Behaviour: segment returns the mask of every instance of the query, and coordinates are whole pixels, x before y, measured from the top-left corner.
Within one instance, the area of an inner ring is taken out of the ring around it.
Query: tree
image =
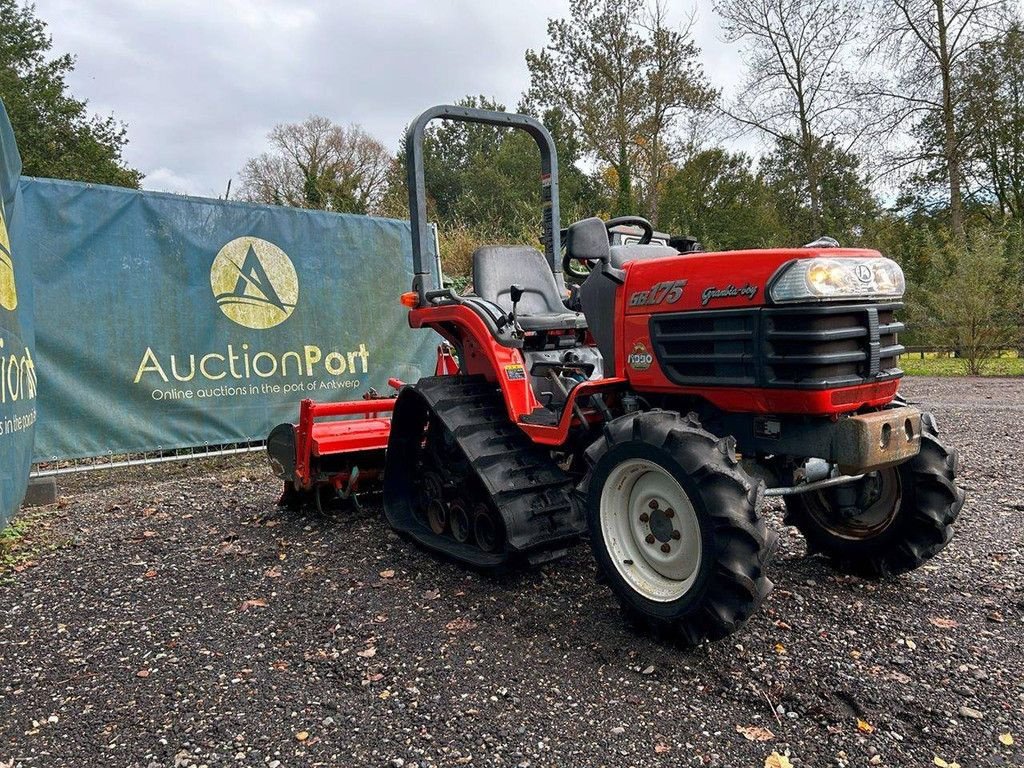
[[[742,43],[749,73],[741,90],[723,111],[744,129],[761,132],[784,151],[803,179],[802,186],[806,192],[811,229],[821,231],[824,224],[822,210],[827,204],[821,184],[825,159],[819,154],[822,147],[838,147],[847,154],[869,126],[859,107],[859,96],[846,62],[861,32],[863,17],[861,0],[719,0],[713,7],[723,19],[727,41]]]
[[[949,237],[936,248],[938,262],[928,282],[912,291],[910,298],[911,319],[916,320],[919,330],[931,343],[956,350],[958,358],[963,361],[966,373],[977,375],[983,373],[987,362],[997,354],[1016,345],[1020,335],[1018,312],[1024,297],[1018,277],[1006,252],[1007,238],[997,229],[985,228],[969,231],[967,238]]]
[[[325,117],[311,116],[301,123],[278,124],[267,136],[272,149],[247,161],[241,172],[242,189],[239,197],[248,201],[332,211],[366,214],[374,212],[384,193],[393,161],[386,147],[357,125],[338,126]]]
[[[957,116],[958,124],[970,127],[964,138],[967,148],[965,154],[965,181],[970,191],[983,203],[993,203],[999,220],[1024,218],[1024,28],[1018,20],[998,39],[981,44],[965,58],[962,95]]]
[[[875,93],[889,103],[887,110],[894,130],[909,121],[915,125],[916,144],[899,153],[896,164],[904,167],[923,166],[943,179],[949,206],[950,225],[954,234],[962,239],[966,234],[965,226],[963,176],[967,147],[964,127],[958,118],[965,89],[958,78],[961,66],[972,53],[1000,36],[1005,26],[1007,5],[1005,0],[878,0],[878,40],[873,50],[883,51],[886,68],[891,74],[888,84]]]
[[[526,59],[532,81],[526,98],[530,104],[562,110],[580,137],[587,156],[609,169],[615,186],[615,214],[642,212],[650,215],[657,210],[661,186],[671,162],[679,157],[682,147],[677,131],[681,116],[709,111],[717,95],[707,82],[697,58],[699,51],[686,28],[670,28],[661,2],[648,6],[641,0],[572,0],[569,19],[548,19],[548,45],[540,51],[527,50]]]
[[[776,142],[775,151],[762,158],[761,171],[774,199],[779,218],[784,224],[784,238],[793,246],[825,235],[835,237],[845,244],[859,241],[864,224],[876,216],[877,206],[866,179],[860,173],[860,162],[856,155],[845,151],[834,142],[812,142],[811,152],[818,166],[815,183],[818,192],[819,208],[815,210],[812,188],[805,172],[805,156],[799,142],[781,139]]]
[[[52,43],[44,22],[36,18],[33,5],[19,5],[18,0],[0,0],[0,96],[6,107],[21,154],[24,174],[137,188],[143,174],[123,164],[122,152],[127,142],[126,128],[111,116],[103,118],[88,115],[86,102],[74,98],[68,93],[66,78],[74,69],[74,58],[68,53],[49,59]]]
[[[667,231],[696,237],[707,249],[735,249],[786,245],[771,193],[760,176],[754,173],[750,157],[742,153],[732,154],[721,148],[712,148],[696,153],[678,168],[668,180],[658,213],[658,225]]]

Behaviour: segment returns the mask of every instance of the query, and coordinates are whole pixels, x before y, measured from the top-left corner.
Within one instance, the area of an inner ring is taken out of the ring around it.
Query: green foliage
[[[909,353],[900,357],[899,365],[907,376],[962,376],[965,371],[964,361],[947,353]],[[1024,376],[1024,358],[1012,351],[1004,351],[987,360],[981,374],[985,376]]]
[[[0,579],[27,567],[41,552],[60,546],[54,539],[48,519],[53,515],[53,510],[45,508],[21,510],[13,517],[5,528],[0,529]]]
[[[437,121],[428,128],[424,138],[424,170],[429,216],[442,224],[442,230],[475,231],[479,236],[492,235],[499,243],[525,231],[535,232],[531,239],[539,238],[542,227],[540,171],[540,153],[532,138],[523,131],[449,121]],[[560,202],[563,221],[588,215],[602,207],[597,182],[579,168],[580,144],[571,124],[559,110],[549,110],[541,117],[555,141],[559,164]],[[385,197],[385,208],[391,216],[407,216],[406,157],[403,147]],[[505,106],[490,98],[469,96],[458,101],[459,106],[505,111]]]
[[[125,128],[111,116],[103,118],[88,115],[86,102],[75,99],[67,91],[66,79],[74,67],[74,58],[68,54],[49,59],[52,42],[42,21],[36,18],[33,5],[19,5],[18,0],[0,0],[0,96],[6,107],[21,154],[24,174],[137,188],[143,174],[123,164],[121,155],[127,140]]]
[[[970,230],[966,240],[949,236],[935,242],[936,261],[922,284],[911,286],[908,298],[911,319],[925,344],[954,350],[966,373],[977,375],[983,372],[997,353],[1014,347],[1020,340],[1020,308],[1024,297],[1018,272],[1021,253],[1007,252],[1011,242],[1003,231],[990,227]]]
[[[983,204],[993,203],[1001,218],[1020,218],[1024,213],[1024,28],[1019,20],[1013,23],[1002,37],[983,44],[967,58],[963,74],[964,86],[957,116],[960,124],[974,126],[964,141],[967,147],[965,175],[972,188],[974,200]]]
[[[798,245],[828,234],[846,245],[859,242],[864,222],[876,216],[877,204],[871,191],[859,170],[859,159],[851,153],[843,151],[833,142],[816,141],[813,153],[816,170],[817,198],[821,210],[816,216],[812,203],[805,158],[797,144],[780,139],[776,143],[774,151],[762,159],[761,168],[765,182],[771,191],[780,221],[784,222],[784,238],[789,245]]]
[[[785,245],[772,194],[762,178],[753,172],[751,159],[743,153],[732,154],[721,148],[714,148],[695,153],[668,180],[659,211],[658,224],[662,229],[695,237],[708,249],[724,250]]]

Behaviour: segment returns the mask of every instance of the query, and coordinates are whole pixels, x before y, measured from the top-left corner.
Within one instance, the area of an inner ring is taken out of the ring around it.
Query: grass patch
[[[910,353],[899,357],[899,365],[908,376],[958,376],[967,375],[967,364],[965,360],[955,358],[945,353],[924,353],[923,360],[920,353]],[[982,371],[983,376],[1024,376],[1024,358],[1020,358],[1016,352],[1006,352],[999,356],[985,361]]]
[[[0,577],[7,576],[21,571],[33,564],[36,557],[43,551],[55,548],[49,518],[54,513],[52,509],[21,510],[11,521],[8,526],[0,530]]]

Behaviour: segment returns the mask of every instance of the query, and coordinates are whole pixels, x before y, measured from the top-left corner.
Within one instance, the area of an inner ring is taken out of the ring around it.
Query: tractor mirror
[[[609,263],[610,255],[608,232],[604,222],[598,217],[592,217],[577,222],[571,225],[566,232],[566,248],[567,254],[570,258],[582,261],[599,261],[604,264]]]

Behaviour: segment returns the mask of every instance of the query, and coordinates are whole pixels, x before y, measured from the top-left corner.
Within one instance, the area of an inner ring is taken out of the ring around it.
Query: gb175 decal
[[[657,283],[647,290],[636,291],[629,297],[628,306],[649,306],[661,303],[672,304],[680,300],[687,280],[680,280]]]

